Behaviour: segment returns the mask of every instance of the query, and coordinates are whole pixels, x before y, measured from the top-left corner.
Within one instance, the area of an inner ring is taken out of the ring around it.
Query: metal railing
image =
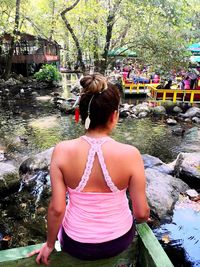
[[[183,90],[179,89],[157,89],[156,86],[154,86],[149,84],[145,86],[149,87],[148,88],[148,96],[152,99],[156,101],[166,102],[167,101],[171,101],[174,103],[178,102],[193,103],[200,103],[200,90],[190,89],[192,90],[187,89]]]

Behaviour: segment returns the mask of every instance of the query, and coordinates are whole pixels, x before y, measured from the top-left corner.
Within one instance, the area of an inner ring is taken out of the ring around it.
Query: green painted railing
[[[89,267],[123,267],[127,266],[132,267],[136,266],[145,267],[173,267],[173,264],[172,264],[161,246],[151,230],[146,223],[137,225],[137,229],[138,235],[134,240],[131,246],[127,250],[116,256],[108,259],[104,259],[95,261],[83,261],[75,258],[71,256],[66,253],[60,251],[59,242],[56,243],[56,250],[52,254],[50,258],[50,267],[75,267],[73,266],[82,267],[82,266]],[[38,244],[40,245],[35,245],[5,250],[0,251],[0,267],[36,267],[35,256],[27,259],[27,254],[33,250],[39,248],[43,244]]]
[[[142,223],[144,224],[139,224],[136,226],[139,237],[139,254],[138,259],[141,267],[173,267],[173,265],[162,247],[150,228],[146,223]]]

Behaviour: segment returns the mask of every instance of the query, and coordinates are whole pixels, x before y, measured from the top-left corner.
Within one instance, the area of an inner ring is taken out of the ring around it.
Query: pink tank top
[[[109,137],[97,138],[91,138],[86,136],[82,136],[83,139],[87,141],[90,145],[86,167],[78,186],[74,190],[68,187],[69,199],[62,225],[67,235],[74,240],[83,243],[101,243],[115,239],[123,235],[129,231],[133,223],[133,216],[129,207],[126,193],[126,189],[120,190],[115,186],[107,170],[104,160],[101,147],[106,142],[114,140]],[[89,179],[93,165],[94,159],[96,153],[107,185],[110,189],[112,191],[108,193],[90,192],[82,192]]]
[[[185,85],[184,89],[190,89],[190,80],[184,80],[184,85]]]

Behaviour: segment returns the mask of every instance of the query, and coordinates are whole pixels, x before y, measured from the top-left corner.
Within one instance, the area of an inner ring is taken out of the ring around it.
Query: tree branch
[[[80,1],[81,0],[76,0],[71,6],[64,9],[60,14],[62,18],[62,19],[64,22],[66,27],[70,33],[75,43],[77,50],[78,54],[77,59],[80,63],[80,66],[84,73],[85,69],[85,65],[83,61],[82,51],[80,46],[79,41],[77,37],[74,32],[74,31],[69,22],[66,18],[66,13],[73,9]]]

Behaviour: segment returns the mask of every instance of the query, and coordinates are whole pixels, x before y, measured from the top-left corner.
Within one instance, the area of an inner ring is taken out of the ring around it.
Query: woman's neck
[[[89,137],[92,137],[97,138],[108,136],[110,133],[111,132],[107,129],[93,129],[95,130],[90,130],[86,131],[85,135]]]

